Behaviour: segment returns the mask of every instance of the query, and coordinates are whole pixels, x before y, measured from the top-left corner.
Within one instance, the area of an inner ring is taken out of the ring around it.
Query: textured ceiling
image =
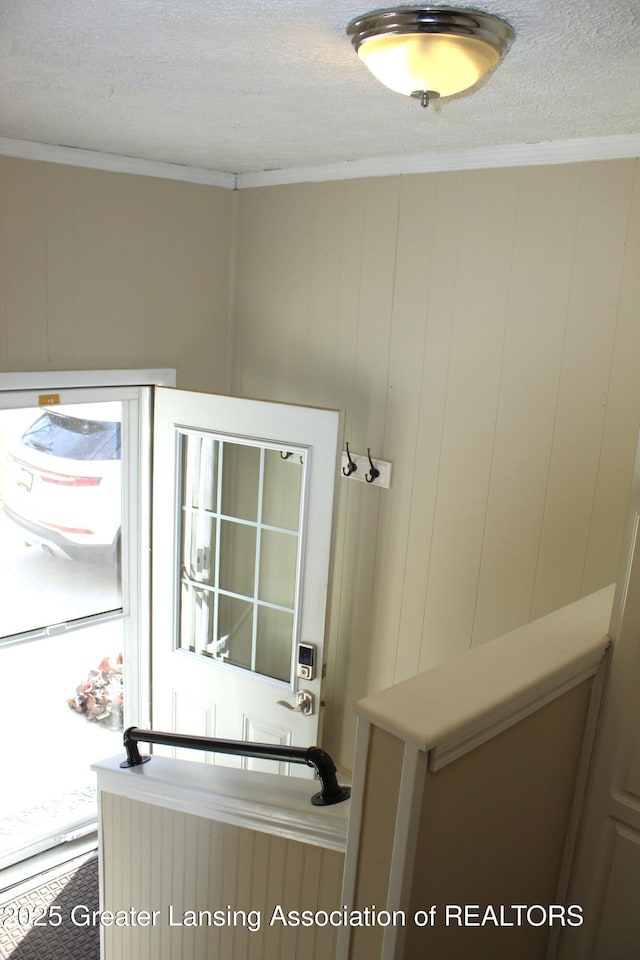
[[[469,95],[443,101],[440,113],[386,90],[368,72],[353,51],[344,29],[352,18],[385,4],[354,0],[132,0],[4,0],[0,5],[0,137],[54,144],[234,173],[240,173],[498,145],[640,133],[640,3],[634,0],[487,0],[479,6],[510,21],[517,37],[507,57],[487,83]]]

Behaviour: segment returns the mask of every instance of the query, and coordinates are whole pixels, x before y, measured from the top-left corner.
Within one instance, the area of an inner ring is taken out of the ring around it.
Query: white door
[[[334,492],[340,427],[339,412],[158,388],[155,393],[154,414],[152,605],[152,712],[154,729],[268,743],[308,746],[318,742]],[[206,754],[209,761],[304,776],[305,767]]]
[[[558,957],[564,960],[636,960],[640,955],[640,913],[638,909],[638,892],[640,888],[640,446],[636,458],[630,511],[611,624],[613,652],[598,740],[592,765],[586,814],[580,836],[570,895],[573,902],[582,904],[585,923],[578,931],[563,931]]]

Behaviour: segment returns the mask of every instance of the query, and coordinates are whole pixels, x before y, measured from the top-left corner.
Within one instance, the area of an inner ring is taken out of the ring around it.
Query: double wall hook
[[[370,467],[370,471],[365,475],[365,479],[367,483],[371,483],[375,481],[380,475],[380,470],[376,468],[372,460],[370,452],[370,448],[367,448],[367,454],[369,461]]]
[[[351,453],[349,445],[345,444],[347,450],[342,452],[341,458],[342,472],[346,478],[352,478],[357,481],[365,482],[375,488],[389,489],[391,481],[391,470],[392,466],[390,462],[377,459],[373,461],[370,448],[367,448],[367,454]]]
[[[346,443],[346,450],[348,461],[347,466],[343,467],[342,470],[344,476],[349,477],[357,471],[358,467],[356,462],[352,458],[349,449],[349,445],[350,444]]]

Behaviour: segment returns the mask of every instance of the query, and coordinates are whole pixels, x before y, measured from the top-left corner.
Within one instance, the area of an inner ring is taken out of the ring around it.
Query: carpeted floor
[[[97,855],[70,862],[8,890],[0,898],[0,960],[96,960],[100,960],[99,928],[95,926],[83,926],[80,921],[85,907],[89,910],[97,910],[99,904]],[[75,913],[77,920],[73,922],[73,909],[80,907]]]

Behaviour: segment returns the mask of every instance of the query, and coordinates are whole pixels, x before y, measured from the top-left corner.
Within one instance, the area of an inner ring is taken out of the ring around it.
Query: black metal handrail
[[[124,731],[123,740],[128,758],[119,765],[123,768],[137,766],[151,760],[151,756],[140,754],[137,746],[138,742],[200,750],[210,752],[238,755],[278,761],[282,760],[314,767],[319,777],[322,787],[321,791],[312,796],[311,801],[312,805],[329,805],[341,802],[349,798],[351,793],[350,788],[339,784],[336,775],[337,771],[331,756],[321,748],[316,746],[304,747],[258,743],[217,738],[204,737],[140,729],[132,725]]]

